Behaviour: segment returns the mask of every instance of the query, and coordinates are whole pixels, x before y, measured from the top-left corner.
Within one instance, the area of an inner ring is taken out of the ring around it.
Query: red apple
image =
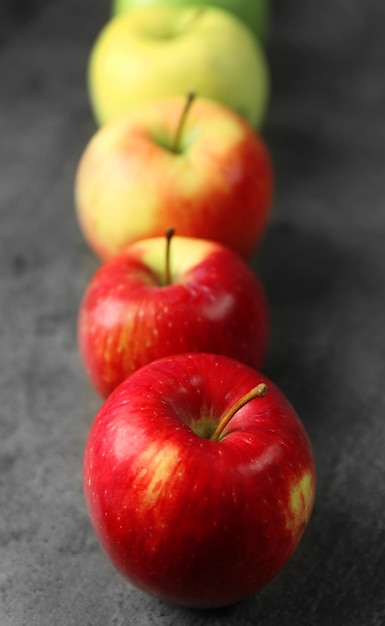
[[[253,594],[281,571],[300,541],[312,511],[315,491],[315,470],[311,446],[304,428],[294,409],[275,385],[255,370],[228,357],[195,353],[171,356],[148,364],[131,375],[106,400],[91,427],[85,448],[84,465],[84,483],[85,497],[92,525],[104,550],[123,576],[139,588],[168,601],[195,607],[216,607],[234,603]]]
[[[91,381],[101,395],[106,396],[134,370],[161,357],[183,352],[208,352],[225,354],[257,368],[262,366],[268,342],[268,306],[264,290],[257,276],[245,261],[230,249],[218,243],[199,239],[174,236],[171,243],[167,237],[153,238],[134,243],[123,252],[103,264],[91,279],[80,306],[78,324],[78,333],[80,353]]]
[[[146,238],[161,236],[171,224],[179,235],[219,241],[232,248],[244,257],[249,258],[255,249],[264,231],[272,199],[272,166],[268,150],[260,135],[238,115],[221,104],[199,98],[187,100],[188,115],[185,110],[186,102],[181,96],[169,99],[158,100],[130,109],[102,126],[89,141],[82,154],[77,169],[75,181],[75,205],[80,227],[91,249],[104,260],[118,253],[135,241]]]

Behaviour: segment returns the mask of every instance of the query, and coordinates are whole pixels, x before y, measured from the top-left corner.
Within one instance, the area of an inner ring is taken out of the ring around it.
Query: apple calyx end
[[[257,398],[261,398],[265,396],[268,390],[268,386],[262,382],[254,387],[237,401],[223,416],[220,421],[217,427],[210,438],[210,440],[218,442],[222,435],[224,430],[227,425],[238,411],[250,401]]]

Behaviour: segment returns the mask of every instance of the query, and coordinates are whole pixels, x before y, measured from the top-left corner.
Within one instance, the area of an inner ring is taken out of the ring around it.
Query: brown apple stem
[[[268,388],[265,383],[260,383],[243,396],[225,413],[211,437],[210,439],[213,441],[219,441],[220,438],[225,428],[230,421],[237,412],[244,406],[253,399],[260,398],[266,395]]]
[[[170,285],[171,281],[170,260],[170,252],[171,240],[173,237],[175,233],[175,229],[171,228],[170,228],[165,231],[166,242],[166,248],[165,271],[165,285]]]
[[[180,141],[182,133],[187,117],[189,111],[194,100],[196,96],[194,92],[189,92],[187,95],[185,104],[181,115],[179,121],[176,131],[171,149],[173,152],[178,153],[180,152]]]

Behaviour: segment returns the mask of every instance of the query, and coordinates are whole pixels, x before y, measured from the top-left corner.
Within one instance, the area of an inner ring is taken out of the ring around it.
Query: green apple
[[[260,127],[266,112],[269,92],[269,71],[264,51],[248,27],[227,11],[218,8],[180,7],[163,5],[137,9],[111,18],[100,32],[91,50],[88,67],[88,74],[90,101],[96,121],[101,125],[130,107],[163,97],[183,95],[192,91],[199,96],[217,101],[239,113],[254,127]]]
[[[169,4],[167,5],[192,6],[215,6],[227,10],[242,19],[251,29],[260,40],[265,41],[268,32],[269,16],[269,0],[113,0],[112,7],[112,13],[116,15],[137,8],[147,6]]]

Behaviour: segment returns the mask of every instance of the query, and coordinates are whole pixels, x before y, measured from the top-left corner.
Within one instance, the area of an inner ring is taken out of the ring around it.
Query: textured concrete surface
[[[130,587],[115,571],[98,548],[85,511],[81,483],[81,461],[87,431],[100,401],[87,382],[78,357],[75,330],[78,301],[97,263],[82,241],[74,216],[72,190],[77,161],[94,128],[86,96],[85,67],[91,43],[107,17],[108,7],[100,0],[69,0],[49,3],[6,36],[0,51],[0,604],[0,626],[97,626],[246,625],[379,626],[385,623],[385,405],[383,389],[385,374],[384,306],[385,302],[385,47],[383,43],[385,8],[380,0],[327,0],[321,3],[275,1],[272,37],[268,49],[273,78],[273,95],[264,132],[273,154],[277,173],[277,192],[268,231],[254,264],[265,284],[272,310],[272,340],[266,370],[296,406],[312,439],[318,470],[318,490],[315,511],[300,548],[280,576],[255,597],[231,609],[209,612],[191,611],[161,603]]]

